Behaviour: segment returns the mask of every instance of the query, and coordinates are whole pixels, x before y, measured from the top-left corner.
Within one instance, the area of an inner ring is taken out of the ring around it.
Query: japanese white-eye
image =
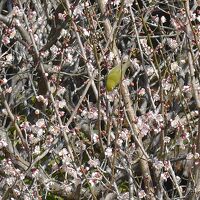
[[[113,90],[124,78],[126,71],[131,64],[131,61],[129,60],[125,60],[124,62],[119,64],[111,69],[108,74],[106,80],[106,90],[109,92]]]

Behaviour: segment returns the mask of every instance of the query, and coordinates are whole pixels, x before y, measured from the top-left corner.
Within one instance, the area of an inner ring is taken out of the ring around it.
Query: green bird
[[[109,92],[113,90],[124,78],[126,71],[131,64],[131,61],[129,60],[125,60],[124,62],[119,64],[111,69],[108,74],[106,80],[106,90]]]

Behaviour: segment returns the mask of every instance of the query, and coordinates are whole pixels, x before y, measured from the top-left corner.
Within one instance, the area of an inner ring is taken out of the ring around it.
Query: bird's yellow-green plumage
[[[122,63],[123,64],[119,64],[111,69],[108,74],[106,80],[106,90],[109,92],[113,90],[123,79],[125,75],[127,69],[131,64],[131,63],[128,59],[127,61]]]

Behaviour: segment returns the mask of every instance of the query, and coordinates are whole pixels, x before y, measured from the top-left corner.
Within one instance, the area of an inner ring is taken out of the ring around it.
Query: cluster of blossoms
[[[5,159],[1,160],[0,164],[1,168],[3,171],[6,178],[4,180],[9,187],[13,187],[14,183],[15,185],[17,181],[21,183],[24,179],[25,177],[23,173],[18,169],[15,168],[11,160],[12,159]],[[24,190],[23,184],[17,184],[18,185],[14,186],[14,192],[16,197],[19,197],[21,193],[20,190]],[[20,187],[18,186],[20,185]]]
[[[162,86],[165,91],[165,92],[169,92],[172,88],[173,86],[171,77],[168,76],[167,78],[162,80]]]
[[[10,40],[14,38],[16,34],[16,32],[15,28],[8,28],[4,30],[6,31],[5,32],[3,36],[2,41],[4,45],[8,45],[10,42]]]
[[[146,114],[147,115],[143,115],[139,117],[138,117],[137,121],[137,125],[140,131],[141,136],[143,137],[147,135],[152,131],[156,134],[160,132],[162,130],[163,126],[163,122],[164,120],[161,114],[157,114],[152,112],[153,111],[151,111]]]
[[[167,38],[167,43],[171,49],[175,49],[173,50],[177,49],[178,45],[177,41],[175,40],[177,39]]]
[[[190,142],[190,134],[184,126],[182,121],[178,115],[173,119],[174,120],[170,119],[170,123],[171,127],[177,131],[177,136],[180,136],[178,137],[177,138],[176,145],[180,145],[178,146],[182,149],[185,149],[187,144],[191,143]]]
[[[94,120],[98,119],[98,111],[96,107],[92,106],[91,106],[88,112],[87,108],[86,107],[83,111],[82,109],[81,116],[88,119]]]
[[[59,134],[60,130],[61,129],[56,126],[50,126],[47,128],[46,124],[45,119],[41,118],[42,119],[38,119],[35,124],[31,124],[30,122],[26,121],[21,123],[20,126],[21,130],[23,130],[28,136],[28,137],[30,144],[35,145],[33,153],[36,154],[40,154],[41,150],[41,146],[36,144],[42,141],[46,141],[45,142],[43,145],[44,149],[45,148],[51,145],[54,140],[55,137]]]
[[[151,56],[153,51],[153,49],[148,45],[147,40],[148,39],[140,39],[140,42],[141,44],[144,49],[145,53],[149,56]]]
[[[191,153],[188,153],[186,159],[189,160],[194,160],[194,164],[197,165],[199,165],[200,163],[200,156],[198,152],[197,154],[197,152],[193,154],[194,153],[189,152]]]
[[[158,176],[159,175],[161,176],[161,180],[164,181],[168,181],[166,180],[170,177],[169,168],[170,166],[169,161],[164,161],[164,162],[159,160],[156,158],[154,158],[153,166],[156,170]]]

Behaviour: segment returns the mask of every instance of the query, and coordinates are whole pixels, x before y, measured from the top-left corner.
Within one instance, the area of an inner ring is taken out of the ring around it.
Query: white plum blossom
[[[5,89],[5,92],[10,94],[11,93],[13,88],[11,87],[9,87]]]
[[[153,163],[153,167],[158,170],[160,170],[164,167],[164,163],[156,158],[155,158]]]
[[[140,190],[138,194],[138,197],[141,199],[145,197],[146,195],[145,191],[144,190]]]
[[[164,23],[166,22],[166,17],[164,16],[161,17],[161,22]]]
[[[26,121],[25,121],[20,124],[20,128],[26,130],[26,131],[30,131],[31,130],[31,126],[30,122]]]
[[[199,153],[196,152],[194,155],[195,160],[196,159],[199,159],[199,155],[200,157]]]
[[[116,97],[118,93],[118,92],[115,88],[113,91],[107,94],[107,96],[106,96],[109,102],[113,102]]]
[[[102,2],[105,6],[108,2],[108,0],[103,0]]]
[[[40,114],[40,110],[38,109],[36,109],[35,112],[36,115],[39,115]]]
[[[3,36],[2,41],[3,44],[6,45],[10,43],[10,38],[7,36]]]
[[[17,6],[14,6],[12,11],[13,13],[13,15],[20,17],[22,17],[24,12],[24,11]]]
[[[165,79],[163,79],[162,82],[162,86],[165,91],[170,91],[172,87],[172,85],[169,78]]]
[[[13,23],[14,25],[20,27],[21,25],[21,23],[19,19],[15,19],[15,21]]]
[[[153,51],[153,50],[150,46],[146,45],[147,46],[144,46],[145,53],[149,56],[151,56],[151,55]]]
[[[62,108],[66,107],[66,102],[64,98],[63,100],[59,101],[58,102],[58,107],[62,109]]]
[[[48,105],[48,99],[46,97],[45,99],[43,95],[38,95],[40,96],[36,96],[37,101],[40,102],[45,103],[43,104]]]
[[[121,0],[115,0],[110,3],[112,3],[117,6],[120,4]]]
[[[99,140],[99,135],[95,133],[92,134],[92,139],[94,143],[97,143]]]
[[[6,177],[6,182],[9,186],[13,185],[16,180],[16,178],[14,177],[8,177],[7,179]]]
[[[88,62],[87,66],[89,71],[92,73],[92,71],[93,73],[95,69],[91,62]]]
[[[172,48],[170,49],[176,49],[178,46],[178,44],[176,40],[171,38],[167,38],[167,42],[169,46],[170,47]]]
[[[45,58],[46,57],[49,55],[49,51],[45,50],[47,51],[41,51],[41,56]]]
[[[127,7],[131,6],[133,4],[134,0],[125,0],[125,2],[124,2]]]
[[[156,16],[152,16],[153,21],[156,22],[157,25],[159,23],[159,19],[158,15],[154,15]]]
[[[183,92],[187,93],[191,92],[191,86],[187,85],[184,85],[182,89]]]
[[[109,147],[105,150],[105,154],[107,157],[111,157],[112,155],[112,149],[113,148]]]
[[[66,19],[66,14],[64,13],[58,13],[58,18],[63,21],[67,20]]]
[[[65,87],[59,86],[58,90],[57,91],[57,95],[63,95],[65,93],[66,89]]]
[[[95,107],[91,107],[89,111],[86,109],[85,109],[81,112],[81,116],[89,119],[98,119],[98,111]]]
[[[64,156],[68,154],[68,152],[66,148],[64,148],[59,152],[59,156]]]
[[[49,132],[50,133],[54,135],[58,135],[59,133],[60,128],[56,126],[50,126],[48,130]]]
[[[131,62],[136,70],[142,69],[141,68],[141,67],[139,63],[141,62],[136,58],[135,57],[132,61],[131,59]]]
[[[68,32],[67,30],[63,28],[61,31],[60,36],[60,37],[64,37],[67,36]]]
[[[2,84],[5,84],[9,81],[5,78],[4,78],[0,80],[1,85]]]
[[[73,191],[73,187],[72,186],[67,184],[68,185],[64,185],[65,192],[67,193],[71,193]]]
[[[98,114],[97,110],[90,110],[92,111],[88,112],[88,119],[98,119]]]
[[[34,34],[34,38],[35,42],[36,42],[40,41],[39,36],[36,34]]]
[[[35,125],[32,125],[31,129],[33,133],[37,134],[38,138],[39,137],[43,136],[43,133],[46,132],[42,129],[44,128],[41,128]]]
[[[190,11],[189,15],[190,13],[190,20],[192,21],[196,20],[196,13],[195,13],[191,11]]]
[[[154,68],[149,66],[146,70],[147,71],[147,75],[150,76],[154,74]]]
[[[167,136],[165,136],[164,139],[164,143],[170,143],[171,138]]]
[[[145,95],[146,92],[144,88],[142,88],[138,91],[138,95],[141,96]]]
[[[7,110],[6,109],[2,109],[1,111],[4,116],[7,116],[8,114]]]
[[[78,174],[76,170],[73,168],[68,166],[70,166],[70,165],[66,163],[63,163],[66,165],[63,166],[65,171],[71,176],[76,179],[78,179]]]
[[[187,160],[191,160],[194,156],[191,152],[187,154],[186,158]]]
[[[16,33],[16,29],[14,28],[13,28],[9,30],[9,38],[12,39],[15,37]]]
[[[176,176],[176,180],[178,184],[181,182],[181,178],[178,176]]]
[[[35,168],[35,169],[30,170],[32,171],[32,176],[33,178],[37,178],[39,175],[39,170]]]
[[[171,64],[171,68],[172,72],[176,72],[180,71],[180,68],[177,62],[176,61],[172,63]]]
[[[165,173],[161,173],[161,180],[166,181],[168,181],[166,180],[170,177],[168,172],[163,172]]]
[[[181,123],[180,124],[180,119],[178,115],[177,115],[174,120],[169,120],[171,121],[171,125],[173,128],[177,128]]]
[[[137,121],[137,125],[140,131],[142,136],[144,137],[145,136],[149,133],[150,129],[150,126],[146,123],[144,121],[140,116]]]
[[[113,52],[110,52],[108,56],[108,61],[113,61],[113,60],[115,56]]]
[[[95,168],[100,165],[100,161],[97,159],[92,160],[94,159],[90,159],[88,162],[88,163],[90,166],[91,167],[95,167]]]
[[[21,192],[17,189],[15,189],[17,188],[13,189],[13,193],[17,196],[20,196]]]
[[[59,48],[55,45],[53,45],[50,49],[53,55],[54,53],[54,55],[58,54],[59,50]]]
[[[84,4],[81,4],[81,3],[77,5],[74,10],[73,13],[74,16],[80,15],[81,16],[83,14]]]
[[[124,140],[124,141],[128,139],[126,138],[128,138],[130,134],[128,129],[123,129],[120,134],[120,138]]]
[[[153,98],[155,102],[160,100],[160,97],[157,93],[153,95]]]
[[[35,148],[33,152],[33,154],[37,155],[40,154],[41,150],[40,151],[40,146],[38,145],[36,146],[35,147]]]
[[[122,83],[123,85],[128,86],[131,84],[131,80],[127,78],[123,80]]]
[[[83,34],[86,36],[90,36],[90,32],[84,28],[83,29]]]
[[[103,180],[102,179],[102,175],[98,172],[93,172],[90,179],[89,180],[89,184],[90,182],[91,186],[94,186],[99,183],[99,181]]]
[[[46,121],[42,118],[40,119],[38,119],[36,123],[36,126],[40,128],[42,128],[46,127],[45,122]]]
[[[8,144],[6,140],[5,139],[1,139],[0,142],[0,149],[2,149],[4,147],[8,146]]]
[[[73,56],[69,51],[67,54],[67,58],[66,62],[71,64],[73,61]]]
[[[13,59],[13,58],[12,54],[7,54],[6,56],[6,60],[7,62],[11,62]]]
[[[123,143],[123,140],[119,138],[117,141],[117,144],[121,147]]]
[[[37,21],[36,20],[37,15],[36,11],[31,11],[30,13],[29,11],[28,18],[29,20],[33,22]]]

